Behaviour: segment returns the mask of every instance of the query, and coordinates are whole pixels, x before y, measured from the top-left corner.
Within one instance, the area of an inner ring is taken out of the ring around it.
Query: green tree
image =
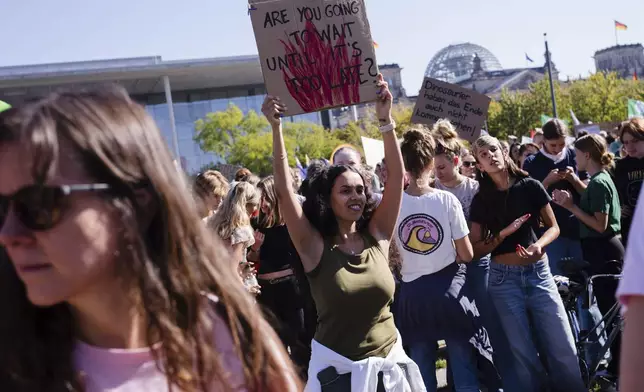
[[[501,139],[506,139],[510,135],[522,136],[527,134],[534,124],[535,120],[538,116],[530,105],[528,94],[519,92],[513,93],[503,90],[500,98],[496,101],[491,102],[488,114],[488,130],[490,134]]]
[[[272,173],[272,134],[267,120],[253,111],[249,111],[245,116],[236,105],[230,105],[225,111],[208,114],[205,119],[201,119],[196,122],[194,139],[199,145],[202,150],[216,153],[228,163],[245,167],[257,174],[266,175]],[[284,122],[284,139],[289,158],[289,165],[293,167],[296,163],[296,155],[303,163],[306,155],[312,158],[329,157],[334,148],[343,142],[336,135],[328,132],[322,126],[308,122],[296,123]]]
[[[570,87],[570,93],[573,109],[580,122],[584,123],[590,121],[599,123],[604,122],[617,122],[626,119],[627,115],[627,99],[640,96],[642,89],[642,83],[636,81],[620,79],[615,73],[603,74],[605,73],[597,73],[590,76],[588,79],[574,82]]]
[[[269,125],[267,120],[252,110],[245,115],[236,105],[230,104],[226,110],[207,114],[205,119],[200,119],[196,121],[194,139],[203,151],[209,151],[215,153],[227,161],[232,153],[235,146],[243,137],[251,137],[266,132]]]

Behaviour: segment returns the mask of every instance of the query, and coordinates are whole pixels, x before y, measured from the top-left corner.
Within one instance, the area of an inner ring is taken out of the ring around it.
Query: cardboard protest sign
[[[373,139],[365,137],[361,137],[365,158],[366,164],[374,168],[375,168],[377,164],[381,162],[384,157],[384,144],[382,140]]]
[[[460,138],[472,142],[478,138],[482,127],[486,119],[490,100],[487,96],[462,87],[430,78],[425,78],[415,106],[412,118],[412,123],[432,125],[440,119],[449,119],[457,130]]]
[[[279,96],[288,108],[287,116],[306,113],[339,106],[345,106],[376,100],[376,78],[379,73],[364,0],[251,0],[249,10],[254,31],[266,88],[269,95]]]

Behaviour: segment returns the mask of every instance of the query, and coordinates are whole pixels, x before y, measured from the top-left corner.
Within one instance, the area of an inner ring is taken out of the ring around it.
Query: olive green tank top
[[[336,246],[326,241],[320,263],[316,268],[307,274],[318,313],[318,322],[315,338],[318,342],[339,354],[356,362],[369,357],[386,357],[397,338],[397,332],[390,308],[395,290],[395,283],[388,265],[388,259],[378,242],[365,230],[362,235],[366,247],[361,254],[355,256],[344,253]]]

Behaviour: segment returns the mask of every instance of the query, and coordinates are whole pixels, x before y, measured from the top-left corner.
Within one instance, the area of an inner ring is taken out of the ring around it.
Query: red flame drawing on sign
[[[308,43],[299,38],[296,43],[281,40],[287,55],[297,54],[303,59],[309,59],[294,67],[286,67],[282,68],[283,78],[291,95],[306,112],[315,111],[326,107],[345,106],[360,102],[360,79],[357,74],[361,63],[361,57],[355,49],[349,54],[351,43],[347,44],[343,34],[334,44],[329,37],[329,42],[325,42],[317,32],[314,24],[309,20],[305,26],[308,36]],[[301,80],[312,76],[319,76],[320,88],[313,88],[312,83],[299,83],[295,85],[291,81],[296,78]],[[351,83],[347,83],[347,74],[349,74]]]

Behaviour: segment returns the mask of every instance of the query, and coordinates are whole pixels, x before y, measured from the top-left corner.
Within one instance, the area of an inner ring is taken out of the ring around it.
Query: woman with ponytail
[[[459,169],[464,148],[453,125],[447,120],[440,120],[432,127],[432,133],[436,141],[436,151],[434,172],[436,177],[434,187],[441,190],[451,193],[457,197],[461,204],[465,218],[469,223],[471,202],[480,189],[478,181],[460,174]],[[488,293],[488,283],[490,263],[490,255],[488,254],[474,260],[467,264],[466,283],[481,315],[481,320],[489,333],[494,352],[495,365],[506,379],[512,378],[507,339],[500,326]],[[481,370],[483,380],[489,391],[495,391],[501,389],[499,377],[494,367],[485,365]],[[471,361],[464,362],[476,368],[477,363],[474,350],[470,350]],[[478,364],[487,364],[483,360]]]
[[[435,362],[436,358],[436,341],[445,338],[456,391],[461,392],[479,390],[475,356],[473,352],[477,350],[491,362],[491,352],[485,329],[477,325],[479,312],[473,308],[479,303],[471,297],[465,288],[466,270],[464,263],[472,261],[473,251],[468,237],[469,231],[461,203],[452,193],[434,188],[430,185],[436,151],[443,151],[429,131],[422,129],[411,129],[404,134],[401,148],[405,167],[410,176],[410,184],[404,193],[395,232],[395,241],[400,252],[402,281],[396,307],[397,322],[412,358],[419,366],[428,391],[436,391],[437,386]]]
[[[625,251],[619,236],[621,229],[621,213],[619,195],[611,177],[608,172],[614,165],[614,155],[607,151],[605,139],[598,135],[587,135],[577,140],[574,144],[577,157],[577,167],[579,171],[586,171],[590,177],[590,181],[581,196],[580,205],[575,204],[571,195],[568,191],[555,190],[553,194],[554,201],[559,205],[565,208],[577,217],[581,223],[580,234],[582,249],[584,260],[590,263],[591,274],[620,273]],[[599,308],[605,315],[615,302],[615,294],[618,282],[605,280],[595,286],[595,292]],[[612,374],[617,375],[620,343],[619,338],[611,348],[613,358],[608,369]],[[608,262],[618,261],[617,265]]]

